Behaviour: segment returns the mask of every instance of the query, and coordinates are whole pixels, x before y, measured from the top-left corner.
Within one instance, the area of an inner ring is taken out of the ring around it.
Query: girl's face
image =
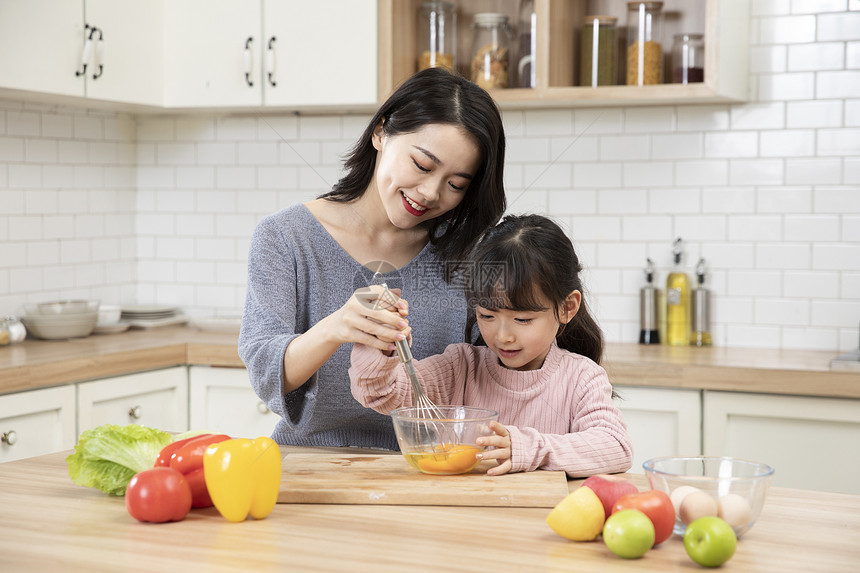
[[[576,290],[569,295],[557,314],[555,309],[544,299],[547,303],[541,311],[522,311],[507,309],[490,309],[480,306],[476,307],[477,323],[485,343],[499,358],[503,366],[510,369],[525,371],[540,369],[558,332],[560,324],[569,322],[575,315],[578,310],[581,299],[580,291]]]
[[[375,176],[376,183],[381,201],[392,224],[401,229],[408,229],[426,221],[436,218],[457,207],[464,197],[471,181],[479,166],[480,150],[472,137],[460,128],[449,124],[431,124],[415,132],[391,136],[383,135],[381,125],[374,131],[373,140],[374,147],[379,151]]]

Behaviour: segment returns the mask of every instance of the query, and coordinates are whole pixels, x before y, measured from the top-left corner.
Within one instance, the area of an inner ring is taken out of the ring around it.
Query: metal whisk
[[[406,339],[394,342],[399,360],[403,363],[413,389],[413,406],[416,410],[416,417],[419,421],[427,419],[427,423],[417,423],[418,431],[424,428],[422,441],[432,443],[435,434],[443,445],[454,442],[443,422],[445,415],[438,407],[426,394],[418,379],[413,363],[413,355]],[[373,277],[374,284],[378,284],[384,288],[382,299],[387,303],[393,306],[397,305],[397,299],[389,289],[386,283],[381,281],[381,276],[378,271]]]

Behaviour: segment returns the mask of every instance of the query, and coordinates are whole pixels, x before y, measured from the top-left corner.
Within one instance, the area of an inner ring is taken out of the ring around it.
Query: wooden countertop
[[[687,558],[681,539],[674,536],[638,560],[624,560],[613,556],[601,542],[572,542],[555,535],[545,523],[548,509],[488,507],[278,504],[265,520],[229,523],[212,508],[192,511],[184,521],[162,524],[142,524],[128,516],[122,498],[108,496],[94,489],[75,486],[67,475],[65,452],[0,464],[0,569],[7,573],[53,569],[66,572],[85,571],[235,572],[240,570],[267,571],[388,571],[533,572],[577,570],[615,572],[638,571],[686,572],[702,569]],[[735,556],[719,570],[729,573],[807,572],[854,573],[860,563],[860,496],[788,489],[772,487],[758,522],[739,542]],[[321,456],[331,451],[283,447],[284,452],[316,452]],[[628,477],[642,489],[648,489],[643,475],[632,474]],[[578,480],[569,482],[570,489],[580,486]]]
[[[714,347],[709,348],[656,346],[645,346],[633,343],[609,343],[607,347],[605,365],[615,385],[645,386],[856,398],[860,398],[860,371],[831,370],[829,363],[836,353],[818,351],[772,350]],[[202,331],[189,327],[168,327],[148,330],[131,330],[121,334],[99,335],[64,341],[27,340],[22,343],[0,347],[0,394],[10,392],[69,383],[176,365],[193,364],[233,367],[244,367],[237,353],[237,335]]]

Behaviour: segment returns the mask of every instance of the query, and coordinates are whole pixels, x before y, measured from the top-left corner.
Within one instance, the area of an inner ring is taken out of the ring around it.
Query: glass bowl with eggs
[[[683,535],[687,525],[698,518],[709,515],[722,517],[732,528],[739,538],[754,525],[763,507],[774,468],[764,463],[727,457],[661,457],[645,461],[643,467],[651,488],[663,491],[669,495],[676,511],[675,534]]]

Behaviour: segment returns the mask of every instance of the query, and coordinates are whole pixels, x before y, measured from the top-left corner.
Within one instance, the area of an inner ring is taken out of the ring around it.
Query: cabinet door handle
[[[98,70],[91,76],[95,80],[103,76],[104,60],[104,51],[105,49],[102,29],[94,28],[92,30],[98,30],[98,38],[95,45],[95,60],[98,64]]]
[[[244,69],[245,81],[250,88],[254,85],[252,76],[253,62],[253,55],[251,49],[251,45],[253,41],[253,37],[249,37],[246,41],[244,52]]]
[[[267,406],[263,401],[259,401],[257,404],[257,409],[260,414],[266,414],[270,412],[270,410]]]
[[[272,87],[276,87],[277,83],[275,78],[276,70],[276,53],[274,48],[274,44],[276,41],[276,37],[272,36],[268,42],[266,56],[266,66],[268,81]]]
[[[75,71],[76,78],[86,74],[86,70],[90,60],[92,52],[93,37],[97,29],[95,27],[91,27],[89,24],[85,24],[84,33],[85,38],[81,58],[81,69]]]
[[[135,419],[135,420],[140,418],[142,414],[142,410],[141,406],[137,405],[129,409],[128,414],[130,418]]]
[[[4,443],[8,445],[14,445],[17,441],[17,434],[14,430],[10,430],[1,434],[0,436],[0,442]]]

